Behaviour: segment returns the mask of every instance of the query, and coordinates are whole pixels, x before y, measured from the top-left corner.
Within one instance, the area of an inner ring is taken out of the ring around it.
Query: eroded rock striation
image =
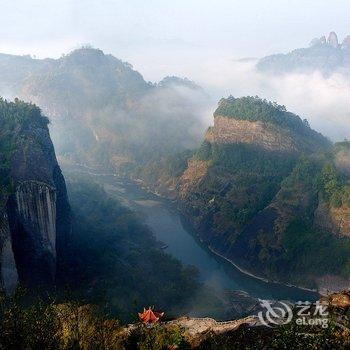
[[[241,143],[258,145],[267,150],[274,150],[279,151],[294,152],[298,150],[298,147],[295,141],[288,133],[272,125],[268,125],[258,121],[257,122],[253,122],[242,120],[238,120],[222,116],[216,116],[214,120],[214,126],[211,131],[213,134],[213,143],[220,144],[237,144]]]

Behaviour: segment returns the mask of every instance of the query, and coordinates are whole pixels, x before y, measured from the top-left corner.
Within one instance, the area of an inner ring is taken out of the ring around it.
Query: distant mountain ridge
[[[286,54],[275,54],[267,56],[259,60],[256,66],[259,71],[280,74],[294,72],[309,72],[317,70],[327,75],[338,71],[347,75],[349,75],[350,67],[350,36],[346,36],[340,44],[337,34],[335,32],[331,32],[327,38],[324,36],[312,40],[308,48],[302,48],[294,50]]]
[[[203,90],[190,80],[176,77],[167,77],[157,84],[146,82],[140,73],[134,70],[131,65],[97,49],[83,47],[57,59],[38,60],[25,56],[0,55],[0,91],[7,95],[17,96],[26,101],[31,101],[38,105],[51,120],[51,133],[58,155],[66,161],[108,166],[122,171],[155,156],[195,146],[200,139],[200,135],[204,129],[200,116],[200,111],[207,98]]]

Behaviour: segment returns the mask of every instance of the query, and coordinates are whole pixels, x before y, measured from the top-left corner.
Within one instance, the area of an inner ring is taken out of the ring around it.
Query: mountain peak
[[[338,37],[335,31],[331,31],[328,36],[328,39],[324,34],[322,37],[313,39],[310,44],[311,47],[319,45],[328,45],[334,48],[344,48],[342,44],[341,46],[339,43]],[[349,36],[344,39],[343,43],[343,45],[345,41],[349,45],[348,41],[350,41],[350,36]]]
[[[282,126],[282,127],[291,128],[305,127],[306,125],[299,117],[287,111],[285,107],[269,101],[262,99],[257,96],[249,96],[238,98],[231,96],[220,100],[217,110],[214,112],[214,116],[224,116],[230,118],[241,120],[258,121],[265,122]]]
[[[72,51],[67,55],[63,55],[60,60],[65,60],[70,62],[79,63],[91,63],[96,64],[100,62],[106,58],[106,56],[102,50],[84,46],[84,47],[79,48]]]
[[[338,48],[339,47],[339,43],[337,35],[333,30],[329,35],[327,41],[328,44],[335,48]]]

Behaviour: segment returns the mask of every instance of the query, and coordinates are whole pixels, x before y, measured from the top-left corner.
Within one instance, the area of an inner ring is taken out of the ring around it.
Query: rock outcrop
[[[298,151],[298,146],[289,133],[279,128],[272,125],[265,124],[259,121],[255,122],[234,119],[220,116],[216,116],[214,120],[214,126],[212,130],[213,138],[213,142],[217,144],[237,144],[242,143],[258,145],[267,150],[287,152],[294,152]]]
[[[327,41],[328,44],[335,48],[338,48],[339,47],[339,43],[337,35],[333,30],[329,35]]]
[[[322,44],[326,44],[327,41],[325,36],[322,36],[320,39],[320,43]]]
[[[167,327],[175,326],[180,327],[186,335],[189,342],[192,348],[195,348],[205,341],[215,336],[234,331],[243,326],[254,327],[261,326],[261,322],[259,321],[258,317],[254,316],[250,316],[246,318],[223,322],[219,322],[211,318],[196,318],[184,317],[171,321],[166,324]]]

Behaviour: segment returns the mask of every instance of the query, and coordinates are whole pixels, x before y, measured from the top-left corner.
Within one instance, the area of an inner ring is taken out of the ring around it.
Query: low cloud
[[[350,80],[340,73],[336,73],[328,77],[323,76],[320,72],[315,72],[306,74],[294,73],[280,76],[258,72],[255,68],[256,60],[232,61],[222,61],[213,65],[207,62],[202,70],[203,75],[199,75],[195,78],[217,99],[231,94],[236,97],[248,95],[256,95],[285,105],[287,109],[309,120],[312,127],[335,141],[341,141],[350,137]]]

